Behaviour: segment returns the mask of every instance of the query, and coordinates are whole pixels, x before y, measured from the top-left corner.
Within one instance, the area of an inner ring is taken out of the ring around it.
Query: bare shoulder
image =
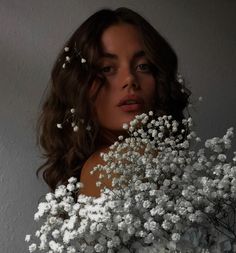
[[[84,186],[80,191],[80,193],[89,196],[99,197],[101,188],[96,186],[96,183],[99,179],[99,174],[102,172],[96,171],[96,172],[92,174],[90,173],[95,166],[100,164],[101,165],[105,165],[106,163],[99,154],[102,152],[106,153],[109,149],[110,148],[102,148],[97,151],[90,156],[85,163],[82,168],[80,178],[80,183],[81,181],[84,185]],[[111,186],[111,182],[108,182],[107,180],[106,184],[108,187]]]

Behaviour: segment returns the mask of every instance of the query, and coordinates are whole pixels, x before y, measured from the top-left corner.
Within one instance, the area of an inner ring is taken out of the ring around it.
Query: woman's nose
[[[136,78],[134,74],[130,69],[125,69],[127,70],[123,71],[123,78],[124,76],[122,83],[122,87],[125,88],[138,88],[138,86],[139,86]]]

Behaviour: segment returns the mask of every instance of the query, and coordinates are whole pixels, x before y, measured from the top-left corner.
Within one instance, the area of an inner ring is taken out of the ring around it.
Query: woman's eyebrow
[[[117,59],[118,59],[118,56],[115,54],[110,53],[106,52],[105,52],[102,54],[102,58]],[[145,52],[142,50],[135,52],[133,56],[132,57],[133,61],[134,60],[138,58],[142,58],[141,57],[145,56]]]

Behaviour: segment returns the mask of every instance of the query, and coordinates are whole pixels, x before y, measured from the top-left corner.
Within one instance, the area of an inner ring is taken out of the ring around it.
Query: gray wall
[[[42,1],[22,0],[0,0],[0,83],[1,87],[0,102],[0,183],[0,252],[8,253],[19,252],[27,252],[24,240],[25,234],[34,231],[36,227],[33,221],[33,215],[36,211],[38,198],[48,190],[44,182],[36,180],[35,173],[37,167],[41,164],[40,151],[36,146],[35,129],[35,124],[38,114],[40,101],[49,78],[51,68],[59,49],[81,22],[96,10],[105,7],[117,7],[124,6],[132,8],[142,14],[169,40],[179,56],[180,70],[185,77],[193,93],[193,100],[196,101],[198,96],[202,96],[203,100],[192,113],[199,133],[203,138],[223,135],[227,128],[231,126],[236,126],[236,104],[235,100],[236,82],[236,1],[230,0],[181,0],[132,0],[128,1],[94,0],[72,0],[68,1],[56,0]]]

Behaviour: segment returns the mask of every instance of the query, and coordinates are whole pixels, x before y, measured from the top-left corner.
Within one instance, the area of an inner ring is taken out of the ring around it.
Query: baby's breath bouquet
[[[46,195],[45,202],[41,202],[35,215],[35,220],[45,220],[40,229],[36,231],[35,236],[39,240],[38,244],[32,242],[30,234],[26,236],[26,240],[31,242],[29,247],[30,252],[39,251],[52,253],[99,252],[113,253],[118,252],[151,252],[155,253],[176,252],[217,252],[232,251],[236,235],[235,220],[236,190],[236,155],[235,151],[230,163],[225,153],[231,146],[231,139],[233,135],[233,128],[228,129],[223,138],[215,138],[205,141],[205,148],[197,148],[201,140],[192,129],[192,118],[184,119],[181,124],[166,115],[154,119],[152,110],[147,114],[138,114],[132,122],[122,125],[129,133],[129,137],[119,136],[118,141],[109,147],[109,152],[100,154],[107,165],[97,165],[91,173],[101,171],[97,186],[103,186],[104,176],[112,180],[112,188],[103,187],[99,198],[78,194],[78,198],[75,197],[83,185],[74,178],[69,178],[67,186],[61,184],[54,192]]]

